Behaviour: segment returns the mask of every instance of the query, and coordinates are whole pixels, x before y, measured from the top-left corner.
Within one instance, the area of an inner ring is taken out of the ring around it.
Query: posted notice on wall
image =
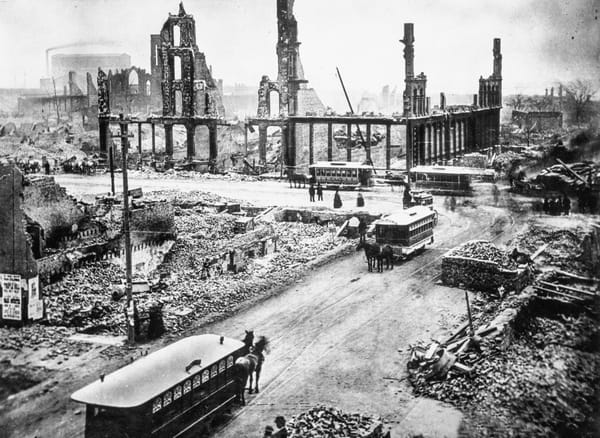
[[[0,274],[0,294],[2,298],[2,319],[22,321],[21,303],[22,305],[21,284],[21,279],[20,275],[8,274]]]
[[[43,316],[43,301],[40,295],[39,284],[39,280],[38,276],[35,277],[28,280],[27,281],[29,295],[28,306],[28,318],[34,320],[40,320]]]

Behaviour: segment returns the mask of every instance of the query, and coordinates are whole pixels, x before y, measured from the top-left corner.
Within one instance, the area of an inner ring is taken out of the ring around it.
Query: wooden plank
[[[552,294],[554,294],[562,296],[576,300],[580,301],[584,301],[585,300],[581,297],[576,296],[557,291],[549,289],[534,285],[534,288],[541,291]]]
[[[532,260],[533,260],[546,250],[546,249],[549,245],[548,243],[543,245],[535,251],[535,253],[529,258]]]
[[[469,325],[468,321],[459,326],[459,327],[446,341],[441,344],[443,345],[447,345],[461,335],[466,329]]]
[[[464,374],[471,374],[472,370],[472,368],[458,362],[455,362],[452,366],[451,368]]]
[[[598,297],[598,294],[588,291],[582,290],[575,288],[559,284],[552,283],[544,281],[539,281],[539,283],[544,285],[566,290],[582,294],[587,296],[594,297]]]
[[[557,269],[553,271],[560,275],[586,282],[596,282],[599,280],[598,279],[590,277],[585,277]]]

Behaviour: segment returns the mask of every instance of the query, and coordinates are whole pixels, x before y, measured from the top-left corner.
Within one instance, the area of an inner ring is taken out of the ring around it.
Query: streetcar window
[[[168,391],[164,394],[163,399],[163,406],[165,407],[172,403],[172,395],[171,391]]]
[[[176,400],[180,398],[181,398],[182,394],[182,387],[179,385],[174,388],[173,397],[173,399]]]
[[[229,356],[227,359],[227,368],[231,367],[232,366],[233,366],[234,361],[233,356]]]
[[[152,413],[155,413],[159,411],[162,407],[162,401],[161,397],[158,397],[154,400],[152,408]]]
[[[219,362],[219,373],[221,373],[225,371],[226,367],[226,362],[227,361],[223,360]]]
[[[217,364],[216,364],[211,367],[211,378],[216,377],[218,374],[218,368]]]
[[[199,375],[195,375],[193,379],[193,388],[196,388],[200,386],[201,384],[201,376]]]
[[[204,370],[202,374],[202,383],[204,383],[208,381],[210,377],[209,372],[208,370]]]
[[[183,389],[183,393],[186,394],[190,392],[192,387],[191,382],[190,380],[186,380],[184,383]]]

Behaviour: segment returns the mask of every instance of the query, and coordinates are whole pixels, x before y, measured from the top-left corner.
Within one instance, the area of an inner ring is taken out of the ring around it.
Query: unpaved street
[[[256,437],[278,415],[291,416],[321,403],[336,406],[348,411],[381,415],[392,428],[392,437],[415,428],[415,411],[423,410],[422,401],[411,395],[411,388],[405,380],[409,345],[420,339],[444,337],[465,317],[464,292],[438,285],[440,257],[446,250],[463,241],[476,238],[505,239],[514,229],[513,220],[505,211],[489,207],[460,208],[454,213],[443,210],[441,198],[436,203],[441,212],[435,244],[424,252],[382,274],[368,272],[362,251],[312,271],[301,281],[277,295],[224,320],[198,328],[197,333],[216,333],[241,338],[244,329],[253,329],[257,335],[266,335],[271,342],[261,378],[261,394],[247,397],[248,405],[235,411],[234,416],[215,436],[234,437]],[[115,370],[124,360],[110,360],[93,352],[77,361],[90,360],[85,366],[74,366],[54,376],[46,391],[35,387],[17,396],[25,403],[2,418],[8,425],[8,436],[83,436],[84,422],[83,407],[67,400],[71,392],[96,378],[99,373]],[[275,183],[235,183],[211,181],[215,192],[236,194],[236,198],[255,202],[267,196]],[[424,424],[419,428],[433,427],[433,433],[454,436],[461,417],[457,410],[436,406],[445,419],[436,426]],[[367,206],[376,205],[384,210],[400,203],[402,194],[379,191],[367,194]],[[99,178],[80,180],[85,186],[62,181],[71,193],[98,187],[107,180]],[[294,191],[281,184],[274,190],[277,196],[286,196],[289,204],[300,204],[304,191]],[[209,189],[191,181],[176,181],[178,189]],[[156,181],[156,185],[143,183],[147,190],[166,188],[162,181]]]

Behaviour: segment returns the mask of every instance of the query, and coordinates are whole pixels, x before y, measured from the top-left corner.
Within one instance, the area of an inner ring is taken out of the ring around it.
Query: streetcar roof
[[[392,214],[384,217],[374,222],[377,225],[393,225],[398,226],[409,225],[421,220],[435,215],[434,211],[428,207],[424,206],[415,206],[410,208],[406,209],[401,212]]]
[[[233,353],[244,346],[241,341],[225,337],[222,345],[220,341],[220,336],[212,334],[204,334],[185,338],[169,345],[113,372],[105,376],[103,382],[99,379],[72,394],[71,398],[78,402],[95,405],[120,408],[130,408],[140,406],[172,387],[196,374],[203,369]],[[197,359],[202,359],[201,365],[193,367],[189,373],[185,371],[185,367],[192,361]]]
[[[325,161],[321,161],[316,163],[308,166],[310,168],[341,168],[364,169],[368,169],[372,170],[373,168],[372,166],[354,162],[343,162]]]
[[[461,175],[481,175],[492,174],[495,172],[491,169],[486,169],[469,167],[455,166],[432,166],[420,165],[410,169],[410,173],[442,174]]]

